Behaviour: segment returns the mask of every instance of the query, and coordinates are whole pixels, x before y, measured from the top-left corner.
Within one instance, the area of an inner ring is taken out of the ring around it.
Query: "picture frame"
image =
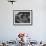
[[[33,16],[32,12],[33,14],[32,10],[13,10],[13,25],[32,25],[32,16],[33,18],[32,14]]]

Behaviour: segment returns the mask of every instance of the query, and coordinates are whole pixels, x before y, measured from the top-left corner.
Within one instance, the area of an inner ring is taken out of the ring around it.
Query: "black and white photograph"
[[[0,0],[0,46],[46,46],[46,0]]]
[[[21,25],[26,24],[32,24],[32,10],[13,10],[13,24],[21,24],[19,25],[23,24]]]

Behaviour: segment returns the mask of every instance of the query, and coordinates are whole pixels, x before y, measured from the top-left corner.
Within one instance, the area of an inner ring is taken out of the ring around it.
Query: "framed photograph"
[[[16,25],[32,25],[32,10],[13,10],[13,24]]]

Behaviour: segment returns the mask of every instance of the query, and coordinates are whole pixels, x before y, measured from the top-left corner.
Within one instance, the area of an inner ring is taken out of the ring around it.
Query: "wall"
[[[16,3],[15,2],[13,6],[10,2],[9,2],[6,0],[0,0],[0,40],[12,40],[10,39],[14,40],[15,40],[15,39],[17,36],[18,32],[23,32],[30,33],[31,34],[31,38],[34,40],[41,41],[39,40],[44,40],[42,41],[46,40],[46,1],[44,0],[17,0]],[[17,10],[18,9],[26,9],[27,11],[27,9],[31,10],[32,8],[33,12],[33,25],[31,26],[14,26],[13,23],[13,10]]]

